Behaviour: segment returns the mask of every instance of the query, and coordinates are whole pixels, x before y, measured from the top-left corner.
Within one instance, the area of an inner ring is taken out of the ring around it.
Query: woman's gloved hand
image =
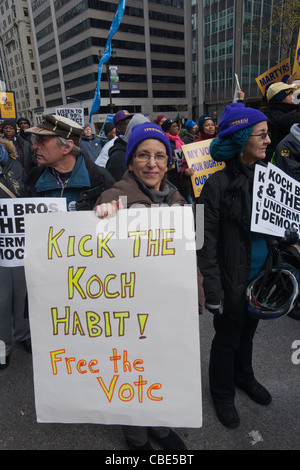
[[[205,308],[210,312],[215,315],[219,315],[223,314],[223,306],[222,302],[219,302],[219,304],[209,304],[205,303]]]
[[[284,237],[280,240],[279,245],[279,246],[281,249],[293,245],[298,242],[299,238],[299,235],[296,229],[290,228],[292,229],[286,229]]]

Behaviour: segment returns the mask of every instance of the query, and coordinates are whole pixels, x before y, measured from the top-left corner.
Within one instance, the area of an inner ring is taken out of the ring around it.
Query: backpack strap
[[[0,182],[0,187],[12,198],[16,198],[16,195],[11,192],[7,187]]]

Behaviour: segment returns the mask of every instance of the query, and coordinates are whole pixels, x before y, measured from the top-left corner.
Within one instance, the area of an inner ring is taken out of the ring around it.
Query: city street
[[[241,391],[237,391],[236,402],[241,421],[239,428],[232,430],[224,428],[219,422],[212,406],[208,390],[208,365],[210,345],[213,333],[211,313],[205,312],[200,318],[203,409],[203,425],[201,429],[179,429],[178,432],[185,442],[190,451],[213,450],[300,450],[300,395],[299,390],[300,364],[292,363],[292,353],[299,363],[300,353],[291,347],[294,341],[300,341],[300,322],[289,317],[285,317],[271,321],[261,321],[255,338],[254,365],[257,377],[269,390],[274,398],[270,406],[264,407],[253,402]],[[127,449],[120,426],[115,426],[84,424],[37,424],[36,419],[34,398],[33,375],[31,355],[25,352],[20,345],[15,345],[9,367],[0,372],[0,450],[104,450],[117,452]],[[156,443],[152,444],[159,449]]]

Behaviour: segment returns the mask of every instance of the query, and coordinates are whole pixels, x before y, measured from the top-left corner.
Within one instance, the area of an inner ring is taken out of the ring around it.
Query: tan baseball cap
[[[281,82],[276,82],[271,85],[268,89],[267,94],[267,100],[270,101],[270,100],[277,101],[281,102],[287,96],[291,93],[293,93],[299,89],[300,88],[300,84],[288,84]]]
[[[41,123],[36,126],[29,128],[25,130],[26,133],[39,135],[50,136],[54,136],[52,135],[63,137],[63,138],[73,140],[74,144],[78,146],[80,145],[81,140],[83,133],[83,128],[79,124],[72,120],[68,118],[62,116],[56,115],[44,115]]]

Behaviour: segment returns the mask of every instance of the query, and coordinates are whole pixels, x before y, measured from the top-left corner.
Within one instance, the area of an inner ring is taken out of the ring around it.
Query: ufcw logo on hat
[[[234,121],[230,123],[229,122],[229,126],[232,126],[242,124],[248,123],[249,119],[248,121],[248,118],[244,118],[246,119],[241,119]]]
[[[218,137],[223,139],[241,130],[254,125],[258,123],[263,121],[267,121],[267,117],[260,111],[256,109],[244,106],[244,103],[232,103],[226,107],[219,122],[219,130]]]
[[[148,127],[150,128],[144,128],[143,130],[146,132],[153,131],[158,132],[164,135],[165,135],[162,130],[152,127]]]
[[[166,151],[169,157],[168,162],[168,166],[170,166],[172,161],[172,153],[169,139],[165,132],[156,124],[149,122],[133,125],[132,131],[129,137],[126,149],[126,164],[128,165],[131,158],[135,150],[139,144],[145,140],[150,139],[155,139],[160,141],[166,146]]]

